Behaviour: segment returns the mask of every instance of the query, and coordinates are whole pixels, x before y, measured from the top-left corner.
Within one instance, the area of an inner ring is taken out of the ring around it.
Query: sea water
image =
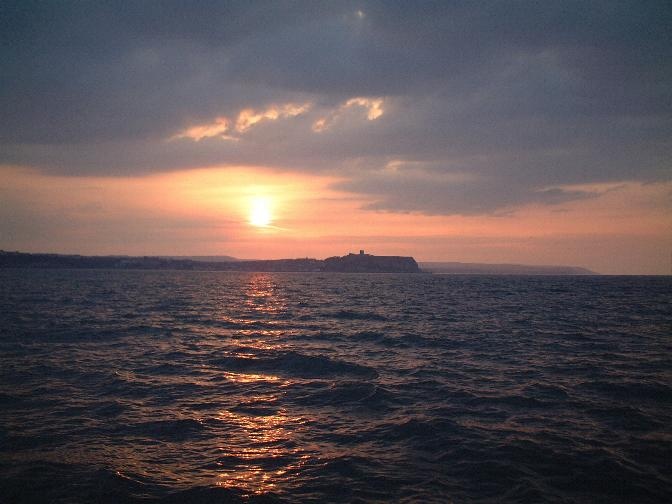
[[[0,501],[5,502],[456,502],[669,502],[672,498],[672,281],[670,277],[558,277],[361,274],[306,274],[77,270],[0,270]]]

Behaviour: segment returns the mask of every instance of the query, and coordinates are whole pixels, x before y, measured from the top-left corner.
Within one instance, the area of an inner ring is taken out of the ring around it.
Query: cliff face
[[[375,256],[367,254],[351,254],[341,257],[332,257],[324,260],[323,271],[336,272],[364,272],[387,273],[419,273],[420,270],[416,262],[412,257],[390,256]]]

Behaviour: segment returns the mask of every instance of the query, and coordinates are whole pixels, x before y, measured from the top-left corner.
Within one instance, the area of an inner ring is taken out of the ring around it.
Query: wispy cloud
[[[311,104],[307,103],[303,104],[296,104],[290,103],[280,106],[272,106],[264,110],[256,111],[253,109],[244,109],[239,114],[235,124],[236,131],[239,133],[244,133],[257,124],[264,121],[269,120],[273,121],[286,118],[295,117],[304,113],[310,109]]]
[[[190,127],[171,137],[174,139],[178,139],[187,138],[195,141],[199,141],[205,138],[209,138],[218,137],[222,139],[236,139],[233,137],[226,134],[230,128],[230,122],[227,118],[221,117],[216,117],[213,122]]]
[[[313,124],[312,130],[316,132],[321,132],[327,129],[336,121],[341,117],[346,110],[355,107],[363,108],[366,112],[366,120],[373,121],[381,117],[384,113],[383,102],[383,98],[375,98],[355,97],[347,100],[335,109],[331,111],[326,115],[316,120]]]
[[[295,117],[304,113],[310,109],[311,103],[298,104],[288,103],[281,105],[273,105],[261,110],[247,108],[240,111],[234,121],[225,117],[218,117],[207,123],[191,126],[172,136],[171,139],[189,139],[197,141],[207,138],[219,138],[225,140],[238,140],[241,135],[246,133],[252,128],[262,122]]]

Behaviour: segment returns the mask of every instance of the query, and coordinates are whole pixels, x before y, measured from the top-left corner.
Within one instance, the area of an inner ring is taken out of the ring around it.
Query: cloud
[[[225,117],[217,117],[213,120],[207,123],[191,126],[171,137],[171,139],[190,139],[198,142],[206,138],[219,138],[225,140],[238,140],[240,136],[234,136],[234,134],[243,134],[259,123],[265,121],[273,121],[286,118],[295,117],[304,113],[310,108],[310,103],[300,104],[295,104],[290,103],[279,106],[272,105],[264,110],[256,111],[253,109],[244,109],[239,112],[235,121],[233,121]]]
[[[347,100],[336,108],[314,122],[312,129],[316,132],[321,132],[327,129],[349,109],[355,106],[366,109],[366,118],[370,121],[374,121],[384,114],[383,104],[384,100],[381,98],[354,97]]]
[[[355,2],[131,2],[120,4],[65,2],[59,4],[5,1],[0,11],[0,163],[35,167],[52,174],[120,176],[207,166],[267,166],[279,171],[324,172],[340,176],[347,190],[377,196],[376,209],[433,213],[492,213],[532,202],[548,203],[587,196],[581,191],[554,188],[601,182],[670,180],[672,147],[672,5],[668,2],[486,2],[424,2],[400,3],[364,0]],[[397,174],[384,170],[392,162],[402,163]]]
[[[173,136],[172,139],[188,138],[197,141],[207,138],[218,137],[224,139],[234,139],[234,138],[226,134],[230,127],[230,121],[224,117],[217,117],[212,122],[204,124],[192,126]]]
[[[295,117],[304,113],[311,107],[309,103],[299,105],[290,103],[282,106],[272,106],[262,111],[256,111],[252,109],[245,109],[240,112],[236,121],[236,132],[243,133],[258,123],[267,120],[275,120],[282,118]]]
[[[334,185],[334,189],[364,194],[374,199],[366,208],[379,211],[410,212],[439,215],[443,214],[460,215],[501,214],[509,212],[519,206],[534,203],[553,205],[574,200],[597,197],[601,192],[584,186],[575,186],[536,187],[532,184],[508,184],[501,177],[481,175],[466,171],[455,171],[449,172],[419,163],[411,164],[392,162],[385,169],[376,171],[366,171]]]

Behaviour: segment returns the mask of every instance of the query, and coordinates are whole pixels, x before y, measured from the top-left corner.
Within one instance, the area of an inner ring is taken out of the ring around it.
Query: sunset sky
[[[151,255],[228,255],[243,258],[325,257],[365,249],[375,254],[413,255],[418,261],[450,261],[584,266],[602,273],[670,274],[672,248],[672,2],[570,2],[315,2],[34,2],[23,0],[0,3],[0,249],[33,252]]]

